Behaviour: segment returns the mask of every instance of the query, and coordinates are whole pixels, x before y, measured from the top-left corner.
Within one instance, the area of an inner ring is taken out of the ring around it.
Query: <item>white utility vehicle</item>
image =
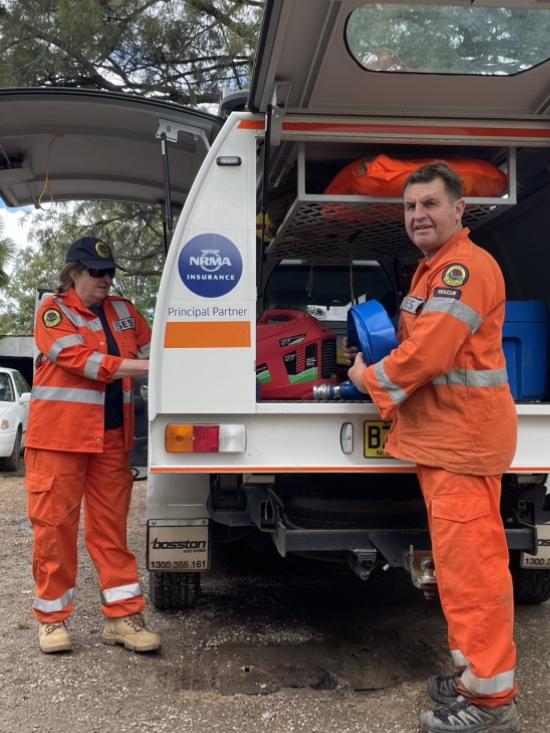
[[[387,457],[380,450],[386,428],[372,403],[363,401],[317,401],[300,390],[309,374],[330,382],[335,353],[298,318],[301,310],[341,337],[344,313],[352,302],[375,298],[395,317],[417,253],[403,230],[401,196],[331,195],[325,189],[345,166],[382,155],[401,160],[466,158],[486,161],[505,175],[506,187],[500,194],[468,197],[465,224],[502,265],[510,298],[528,309],[530,301],[549,301],[550,250],[545,244],[549,227],[550,161],[550,53],[546,41],[550,27],[550,3],[520,1],[455,3],[268,0],[247,110],[232,112],[217,136],[195,180],[175,230],[161,282],[154,322],[149,395],[148,563],[153,603],[160,608],[183,608],[196,602],[201,572],[208,569],[210,543],[257,531],[271,538],[280,554],[299,553],[343,559],[363,579],[379,568],[405,568],[428,594],[433,591],[426,520],[413,466]],[[545,485],[550,466],[550,404],[545,303],[538,302],[525,331],[511,334],[509,367],[518,383],[519,444],[513,465],[504,481],[503,510],[519,601],[538,602],[550,597],[550,506]],[[266,326],[282,329],[279,342],[261,353]],[[523,390],[522,383],[532,375],[545,384],[537,391]],[[539,326],[534,345],[528,346],[527,330]],[[282,359],[287,379],[274,384]]]

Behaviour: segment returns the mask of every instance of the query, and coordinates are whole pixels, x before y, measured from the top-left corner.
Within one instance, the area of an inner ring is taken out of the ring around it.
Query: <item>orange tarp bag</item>
[[[364,158],[353,162],[342,169],[325,190],[325,194],[378,196],[389,197],[400,197],[403,192],[403,185],[410,174],[421,166],[433,162],[433,159],[419,159],[401,160],[381,155],[370,161]],[[493,164],[484,160],[455,158],[444,161],[459,174],[463,184],[465,197],[499,197],[507,190],[507,175]]]

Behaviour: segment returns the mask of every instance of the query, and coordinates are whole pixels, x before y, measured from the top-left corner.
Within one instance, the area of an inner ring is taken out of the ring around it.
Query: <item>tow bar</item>
[[[407,567],[411,575],[412,582],[415,587],[423,591],[426,599],[430,600],[434,598],[437,590],[437,583],[432,553],[431,551],[417,550],[411,545],[407,559]]]

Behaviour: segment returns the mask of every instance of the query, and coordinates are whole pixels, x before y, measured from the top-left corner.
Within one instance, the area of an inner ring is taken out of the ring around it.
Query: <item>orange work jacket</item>
[[[508,469],[515,454],[517,427],[516,410],[508,384],[502,342],[502,330],[505,312],[505,290],[503,277],[498,265],[491,255],[471,241],[466,227],[455,235],[432,256],[421,261],[413,277],[410,291],[401,304],[398,347],[382,360],[366,369],[363,377],[365,386],[384,419],[393,420],[384,450],[391,456],[425,465],[443,468],[454,473],[478,475],[497,475]]]
[[[26,443],[27,447],[74,452],[102,452],[104,436],[104,409],[106,385],[110,382],[124,359],[149,358],[150,327],[131,302],[121,297],[107,296],[103,302],[103,309],[120,352],[120,356],[107,355],[107,339],[99,318],[83,304],[73,288],[65,292],[47,297],[41,305],[36,316],[35,339],[39,354],[31,395],[29,422]],[[127,450],[131,450],[134,434],[133,379],[123,378],[124,443]]]

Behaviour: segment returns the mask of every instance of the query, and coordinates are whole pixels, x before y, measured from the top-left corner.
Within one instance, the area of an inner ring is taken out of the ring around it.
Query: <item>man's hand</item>
[[[360,392],[367,393],[367,390],[364,385],[362,377],[366,368],[361,352],[357,352],[355,358],[353,365],[348,371],[348,376],[350,380]]]
[[[351,346],[349,344],[348,338],[349,337],[345,336],[343,342],[343,350],[347,366],[351,366],[353,364],[358,351],[357,347]]]

